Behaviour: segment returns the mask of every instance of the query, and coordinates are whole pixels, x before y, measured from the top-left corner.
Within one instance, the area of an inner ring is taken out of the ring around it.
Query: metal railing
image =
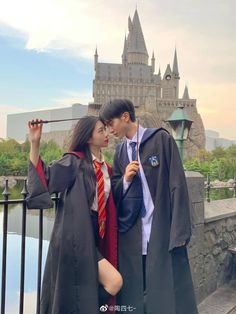
[[[206,197],[207,202],[210,202],[211,200],[211,191],[214,190],[220,190],[224,189],[233,190],[233,198],[236,198],[236,174],[235,174],[232,185],[213,185],[209,174],[208,173],[207,178],[205,185]]]
[[[8,183],[8,179],[6,179],[3,194],[4,200],[0,200],[0,205],[3,205],[3,231],[2,254],[2,271],[1,294],[1,314],[5,314],[6,288],[6,280],[7,258],[7,243],[8,221],[8,215],[9,205],[14,204],[22,204],[22,216],[21,249],[20,281],[19,309],[19,314],[24,314],[24,297],[25,275],[25,251],[26,229],[27,209],[26,200],[25,200],[28,194],[27,185],[27,179],[24,179],[24,183],[22,191],[21,190],[22,199],[9,199],[10,194]],[[42,273],[42,260],[43,238],[43,209],[39,209],[39,228],[38,251],[37,281],[37,295],[36,314],[40,314],[40,297],[41,293]],[[51,197],[54,202],[54,207],[56,211],[59,200],[58,194],[55,194],[55,197]]]

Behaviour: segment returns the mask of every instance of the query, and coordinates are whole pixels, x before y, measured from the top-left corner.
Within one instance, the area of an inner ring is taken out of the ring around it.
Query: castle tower
[[[183,105],[188,115],[194,122],[190,131],[190,139],[186,141],[185,156],[189,156],[194,155],[199,148],[203,148],[205,144],[204,126],[201,117],[197,111],[196,100],[189,97],[188,89],[186,85],[182,98],[179,98],[179,84],[180,78],[177,53],[175,48],[172,67],[169,63],[162,77],[160,67],[158,74],[155,74],[155,66],[156,60],[153,52],[149,65],[149,57],[138,13],[136,9],[132,20],[128,17],[128,33],[125,37],[123,46],[122,59],[122,63],[103,63],[98,61],[98,54],[96,48],[94,59],[95,77],[93,81],[93,91],[94,103],[89,104],[88,114],[97,115],[102,104],[118,98],[126,98],[131,100],[136,108],[138,117],[143,119],[145,127],[151,127],[162,126],[170,130],[168,125],[164,122],[169,118],[178,105]]]
[[[127,40],[127,54],[128,64],[143,64],[148,65],[148,54],[140,22],[137,10],[136,8],[133,20],[132,22],[129,16],[128,22],[129,34]]]
[[[98,61],[98,59],[97,46],[95,51],[94,58],[94,69],[96,72]]]
[[[174,58],[172,71],[170,65],[171,64],[168,64],[164,75],[162,81],[162,97],[165,99],[178,99],[179,97],[179,78],[180,80],[178,66],[177,53],[175,48]]]
[[[152,70],[154,74],[155,71],[155,63],[154,50],[153,52],[151,62]]]
[[[190,99],[189,94],[188,88],[186,84],[185,87],[182,99],[187,100],[189,100]]]
[[[127,41],[126,36],[125,34],[124,45],[122,56],[122,64],[125,66],[127,66],[127,60],[128,62],[127,57]]]
[[[178,65],[177,52],[175,47],[174,59],[173,64],[173,70],[172,72],[174,81],[173,85],[174,89],[174,98],[178,99],[179,97],[179,82],[180,78],[179,74]]]

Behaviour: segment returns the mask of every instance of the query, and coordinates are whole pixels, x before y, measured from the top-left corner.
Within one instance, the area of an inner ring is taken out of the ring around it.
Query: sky
[[[205,128],[219,131],[221,138],[236,139],[236,23],[235,15],[236,9],[236,0],[135,0],[106,1],[102,0],[0,0],[0,138],[6,136],[6,115],[12,113],[68,106],[76,102],[87,104],[93,101],[92,94],[92,83],[94,76],[93,54],[97,45],[99,62],[121,63],[124,38],[128,31],[128,15],[132,17],[137,7],[149,55],[154,51],[156,60],[156,72],[160,66],[163,75],[168,63],[172,65],[175,47],[177,48],[180,77],[180,96],[182,96],[185,84],[188,85],[190,97],[196,99],[198,111],[202,117]]]

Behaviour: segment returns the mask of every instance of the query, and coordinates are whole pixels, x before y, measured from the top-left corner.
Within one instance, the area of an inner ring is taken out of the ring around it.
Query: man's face
[[[107,122],[107,124],[110,134],[112,134],[116,137],[120,138],[120,139],[124,137],[126,134],[127,126],[127,122],[124,114],[119,118],[114,118]]]

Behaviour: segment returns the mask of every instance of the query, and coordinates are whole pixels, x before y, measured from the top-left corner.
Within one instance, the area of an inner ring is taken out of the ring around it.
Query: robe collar
[[[129,161],[127,149],[127,140],[125,139],[120,145],[118,153],[118,158],[123,168],[127,168],[126,167],[129,163]],[[140,143],[140,147],[150,138],[156,133],[160,131],[160,130],[164,130],[168,132],[166,129],[162,128],[146,128],[143,135]]]

